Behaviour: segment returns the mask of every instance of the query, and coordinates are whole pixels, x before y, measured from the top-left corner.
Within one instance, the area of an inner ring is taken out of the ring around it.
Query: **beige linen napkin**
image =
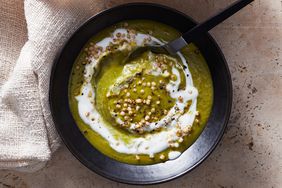
[[[58,148],[59,144],[59,139],[54,127],[49,108],[48,99],[49,79],[51,67],[55,56],[58,51],[78,26],[85,20],[94,14],[103,9],[103,4],[102,0],[85,0],[81,1],[71,0],[25,0],[24,2],[13,0],[0,0],[0,169],[12,169],[24,171],[35,171],[43,167],[50,158],[52,152]],[[17,60],[16,60],[19,49],[23,45]]]

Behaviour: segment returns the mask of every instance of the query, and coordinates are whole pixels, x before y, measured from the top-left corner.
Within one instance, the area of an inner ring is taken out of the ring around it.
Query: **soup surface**
[[[164,54],[156,54],[149,51],[141,52],[131,59],[127,58],[131,51],[139,47],[152,44],[162,44],[178,37],[180,33],[174,29],[161,23],[147,20],[130,20],[108,27],[91,38],[81,51],[74,64],[69,84],[69,103],[72,114],[79,128],[90,143],[102,153],[121,162],[133,164],[152,164],[174,159],[181,155],[197,138],[204,128],[212,108],[213,90],[211,76],[205,60],[195,45],[191,43],[175,56]]]

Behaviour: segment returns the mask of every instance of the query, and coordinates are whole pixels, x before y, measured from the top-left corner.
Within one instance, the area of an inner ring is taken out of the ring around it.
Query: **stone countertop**
[[[170,187],[221,188],[235,188],[239,187],[252,188],[278,188],[282,186],[282,102],[282,0],[256,0],[252,5],[246,8],[211,31],[212,34],[222,49],[231,70],[234,92],[233,106],[231,118],[222,140],[216,149],[207,160],[192,172],[176,180],[161,185],[151,186],[166,188]],[[50,187],[54,188],[103,187],[135,187],[110,181],[93,173],[77,161],[63,145],[45,168],[36,173],[28,174],[6,171],[0,171],[0,188],[17,187],[23,188],[27,187],[38,188]],[[156,2],[173,7],[191,16],[198,21],[202,21],[213,13],[233,2],[233,0],[157,0],[147,2]],[[117,0],[105,0],[105,9],[118,4],[133,1]]]

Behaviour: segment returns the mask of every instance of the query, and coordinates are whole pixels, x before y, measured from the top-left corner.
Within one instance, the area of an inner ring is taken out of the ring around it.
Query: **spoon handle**
[[[238,0],[229,6],[213,16],[205,21],[197,25],[187,32],[183,34],[180,38],[174,40],[167,44],[167,46],[169,51],[174,51],[174,53],[178,51],[189,43],[194,39],[209,31],[211,29],[231,16],[246,6],[250,3],[254,1],[255,0]]]

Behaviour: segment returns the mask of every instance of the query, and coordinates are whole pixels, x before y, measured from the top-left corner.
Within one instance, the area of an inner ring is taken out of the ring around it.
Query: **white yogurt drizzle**
[[[147,128],[149,131],[163,126],[169,122],[169,124],[165,130],[158,132],[149,134],[143,137],[137,138],[133,138],[129,144],[127,144],[120,139],[116,139],[96,109],[94,104],[95,96],[94,90],[90,82],[92,77],[97,69],[95,69],[99,64],[101,57],[107,54],[106,47],[113,43],[117,33],[123,34],[125,40],[135,42],[137,47],[147,44],[157,43],[162,44],[164,43],[148,34],[136,33],[132,33],[125,29],[121,28],[115,30],[112,36],[105,38],[96,44],[104,49],[100,53],[98,59],[91,58],[91,63],[85,66],[84,82],[81,88],[81,94],[76,97],[78,104],[78,111],[81,118],[88,125],[96,132],[109,142],[110,146],[116,151],[120,153],[133,154],[147,154],[151,157],[171,146],[178,147],[182,138],[177,136],[177,130],[180,129],[191,128],[195,118],[198,92],[196,88],[193,85],[192,77],[189,71],[187,63],[183,56],[179,51],[177,54],[180,58],[183,64],[188,68],[183,69],[185,73],[186,83],[185,90],[177,91],[181,80],[179,71],[174,66],[172,71],[177,77],[176,81],[171,81],[167,84],[166,89],[170,94],[171,97],[177,99],[174,107],[170,109],[167,115],[162,119],[156,123],[151,123]],[[170,151],[168,157],[170,159],[176,159],[181,153],[177,151]],[[193,101],[187,113],[181,114],[183,112],[185,105],[189,99]],[[116,50],[130,49],[132,47],[126,43],[125,43]],[[157,70],[152,72],[152,74],[156,75],[160,74]],[[183,103],[178,100],[179,96],[183,97]],[[135,126],[133,123],[131,126]]]

